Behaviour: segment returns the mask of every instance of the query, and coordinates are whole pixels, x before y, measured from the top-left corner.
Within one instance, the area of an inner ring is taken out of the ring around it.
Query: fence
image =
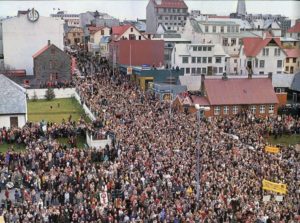
[[[111,145],[112,141],[111,137],[108,135],[106,139],[96,140],[93,138],[92,134],[91,134],[87,132],[86,133],[86,141],[89,147],[93,147],[97,149],[104,149],[106,145]]]

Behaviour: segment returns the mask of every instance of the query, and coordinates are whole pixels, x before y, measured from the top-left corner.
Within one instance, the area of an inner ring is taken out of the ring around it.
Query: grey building
[[[188,14],[188,8],[184,1],[185,0],[149,0],[149,2],[146,9],[146,32],[152,34],[156,33],[156,31],[159,25],[160,24],[164,25],[169,30],[181,31],[183,28],[185,24]]]
[[[4,57],[3,56],[3,35],[2,26],[2,22],[0,18],[0,67],[1,65],[1,60],[2,62]]]
[[[40,50],[35,54],[33,56],[34,71],[35,81],[41,85],[45,84],[49,86],[53,84],[64,83],[71,81],[71,57],[66,53],[53,44],[52,45],[49,40],[48,43],[45,47]]]

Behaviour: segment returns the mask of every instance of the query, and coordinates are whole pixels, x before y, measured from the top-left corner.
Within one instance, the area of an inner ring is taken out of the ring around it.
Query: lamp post
[[[170,75],[169,80],[170,94],[170,103],[169,114],[171,118],[172,115],[172,96],[173,96],[171,88],[172,74],[172,70],[170,69],[169,71]]]
[[[197,144],[196,153],[197,157],[196,168],[196,180],[197,184],[196,193],[197,207],[197,211],[199,208],[200,190],[200,124],[201,120],[204,116],[204,112],[210,110],[210,107],[208,107],[200,106],[199,104],[195,104],[195,108],[197,109],[198,129],[197,136]]]

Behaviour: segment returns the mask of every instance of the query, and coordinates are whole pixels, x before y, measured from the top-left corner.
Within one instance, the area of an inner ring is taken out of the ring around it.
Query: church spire
[[[236,13],[237,13],[238,16],[246,15],[246,9],[245,0],[238,0],[237,9]]]

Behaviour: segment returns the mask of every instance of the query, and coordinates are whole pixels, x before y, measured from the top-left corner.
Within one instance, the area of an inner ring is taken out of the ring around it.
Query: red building
[[[149,65],[150,66],[161,67],[164,63],[164,40],[145,40],[141,41],[137,40],[121,40],[116,42],[112,41],[109,48],[110,50],[110,61],[114,61],[114,54],[115,56],[115,60],[116,64],[122,65],[135,66]]]

